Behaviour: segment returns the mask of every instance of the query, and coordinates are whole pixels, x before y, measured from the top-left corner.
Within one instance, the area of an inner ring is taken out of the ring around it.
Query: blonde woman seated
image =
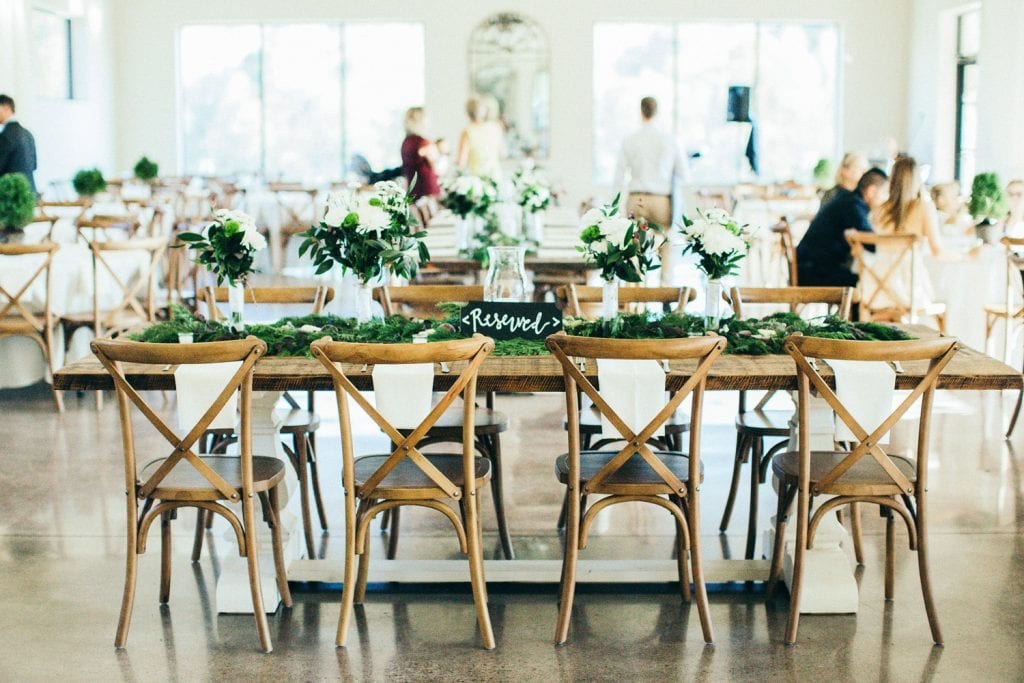
[[[470,122],[460,137],[456,157],[457,166],[472,175],[500,179],[502,174],[501,161],[504,150],[504,131],[497,118],[499,112],[495,111],[495,119],[489,120],[487,100],[480,96],[471,96],[465,105]],[[497,111],[497,104],[495,99],[492,105]]]
[[[871,222],[878,234],[912,234],[921,237],[927,246],[927,252],[931,259],[944,262],[964,260],[976,253],[976,249],[966,255],[945,249],[940,240],[936,210],[929,197],[922,193],[922,184],[916,161],[908,156],[902,156],[895,162],[890,179],[889,199],[872,213]],[[919,248],[915,249],[913,257],[914,308],[920,311],[935,308],[935,297],[930,278]],[[885,291],[879,293],[872,303],[872,308],[883,308],[887,306],[904,306],[910,303],[910,272],[894,273],[886,285],[900,301],[896,301]],[[897,253],[887,253],[879,249],[870,259],[876,272],[883,274],[889,270],[892,261],[899,257]],[[863,283],[865,288],[876,287],[877,283],[870,279]],[[861,296],[870,302],[873,293],[865,290]]]
[[[1016,179],[1009,182],[1006,188],[1006,192],[1008,204],[1008,212],[1005,224],[1005,234],[1010,237],[1019,238],[1024,237],[1024,179]]]

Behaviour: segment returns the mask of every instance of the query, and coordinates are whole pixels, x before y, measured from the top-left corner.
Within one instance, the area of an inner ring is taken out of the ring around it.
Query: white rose
[[[383,196],[394,195],[404,195],[405,193],[401,186],[397,183],[389,180],[390,181],[381,181],[375,184],[375,188],[379,194]]]
[[[730,222],[731,219],[727,212],[719,208],[712,208],[704,213],[706,220],[712,223],[723,224]]]
[[[580,227],[585,228],[596,225],[598,225],[604,220],[604,216],[601,211],[595,208],[592,208],[583,215],[580,220]]]
[[[389,214],[380,207],[372,205],[366,200],[365,202],[361,202],[357,210],[359,217],[358,230],[363,233],[367,233],[372,232],[379,233],[390,226],[391,219]]]
[[[632,225],[632,221],[627,218],[619,216],[607,217],[600,224],[601,231],[611,243],[617,246],[622,246],[627,232]]]
[[[733,252],[741,252],[745,251],[746,246],[742,239],[735,235],[730,231],[724,228],[718,228],[709,230],[701,236],[701,243],[703,247],[703,251],[712,255],[721,255]]]
[[[249,222],[247,223],[242,223],[242,244],[247,247],[252,251],[260,251],[267,247],[267,242],[265,238],[259,231],[255,223]]]
[[[694,220],[690,226],[686,227],[684,231],[686,235],[690,236],[690,237],[699,239],[703,237],[703,235],[713,228],[706,220],[699,218]]]
[[[331,193],[328,197],[326,203],[326,211],[322,222],[331,227],[340,227],[349,212],[348,200],[344,194],[336,193]]]

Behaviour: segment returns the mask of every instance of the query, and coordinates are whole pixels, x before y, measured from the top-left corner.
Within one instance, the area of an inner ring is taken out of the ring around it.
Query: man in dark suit
[[[10,96],[0,94],[0,125],[4,126],[0,132],[0,175],[12,173],[23,173],[27,178],[35,192],[34,172],[37,167],[36,149],[34,138],[30,132],[22,126],[15,118],[15,102]]]
[[[852,229],[867,232],[873,232],[869,219],[869,211],[881,205],[888,197],[888,179],[885,172],[877,168],[872,168],[862,175],[855,190],[840,189],[834,199],[822,206],[796,249],[798,276],[800,286],[856,286],[859,276],[852,271],[852,260],[850,247],[844,236],[845,230]]]

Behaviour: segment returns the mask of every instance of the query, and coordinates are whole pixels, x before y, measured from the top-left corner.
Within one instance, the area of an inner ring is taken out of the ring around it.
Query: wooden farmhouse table
[[[265,357],[256,363],[254,375],[254,448],[257,453],[274,453],[285,460],[273,411],[282,391],[333,389],[327,372],[315,359]],[[842,525],[828,531],[823,523],[822,533],[838,539],[831,549],[819,541],[809,555],[802,607],[803,612],[856,612],[857,587],[843,544],[849,542]],[[707,378],[707,390],[797,390],[796,366],[788,356],[721,355]],[[478,380],[479,392],[564,392],[563,374],[556,360],[551,356],[491,357],[483,363]],[[1021,373],[998,360],[963,346],[941,374],[937,388],[948,390],[1020,390],[1024,384]],[[285,512],[284,526],[289,580],[341,583],[342,560],[306,558],[302,534],[294,532],[298,506],[293,469],[286,466]],[[370,567],[370,582],[467,582],[468,566],[465,560],[387,560],[375,557]],[[676,560],[580,560],[578,581],[650,583],[676,581]],[[245,561],[231,555],[229,544],[222,543],[221,576],[216,591],[219,612],[251,612]],[[486,578],[493,582],[559,582],[561,559],[486,560]],[[73,362],[56,373],[53,386],[60,390],[112,390],[113,381],[95,358]],[[767,560],[705,560],[705,574],[709,583],[766,580],[769,568]],[[123,365],[129,382],[139,390],[174,390],[174,367]],[[896,379],[896,389],[912,389],[925,374],[927,362],[905,362]],[[666,389],[680,388],[695,362],[672,362],[666,380]],[[264,573],[264,592],[270,612],[276,607],[272,557],[261,562]],[[362,366],[348,365],[343,370],[358,388],[371,389],[372,376]],[[453,363],[448,373],[435,366],[435,390],[444,390],[451,386],[461,367]],[[922,326],[909,326],[905,329],[918,338],[933,337],[939,333]],[[593,361],[586,363],[585,373],[597,379]],[[832,383],[831,369],[818,365],[827,382]],[[820,434],[822,441],[831,443],[832,434]],[[269,537],[260,545],[269,550]]]

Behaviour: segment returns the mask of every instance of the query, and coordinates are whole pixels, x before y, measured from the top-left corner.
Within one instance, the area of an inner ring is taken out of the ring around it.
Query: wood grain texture
[[[722,355],[715,363],[708,376],[707,390],[797,390],[797,375],[795,363],[790,357],[782,355],[755,356],[741,355]],[[477,386],[479,392],[564,392],[562,371],[556,359],[550,356],[512,357],[490,357],[482,364]],[[1020,372],[1000,361],[964,346],[944,370],[938,382],[938,388],[953,390],[989,390],[1020,389],[1024,383]],[[265,357],[257,362],[254,377],[254,390],[333,390],[331,378],[319,362],[309,358],[285,358]],[[84,390],[113,389],[113,382],[96,359],[90,358],[74,362],[56,373],[54,387],[59,390]],[[131,384],[141,390],[174,390],[174,367],[164,371],[160,366],[140,366],[125,364],[126,376]],[[897,389],[909,389],[916,385],[927,371],[927,361],[903,362],[904,373],[897,375]],[[679,389],[695,366],[695,361],[673,361],[667,384],[669,390]],[[362,365],[345,366],[345,373],[359,389],[371,389],[371,371],[362,372]],[[451,386],[462,368],[460,363],[452,363],[448,374],[435,367],[435,389],[444,390]],[[936,331],[923,326],[902,326],[917,338],[937,337]],[[585,371],[596,383],[596,365],[589,361]],[[822,376],[833,386],[831,369],[822,367]]]

